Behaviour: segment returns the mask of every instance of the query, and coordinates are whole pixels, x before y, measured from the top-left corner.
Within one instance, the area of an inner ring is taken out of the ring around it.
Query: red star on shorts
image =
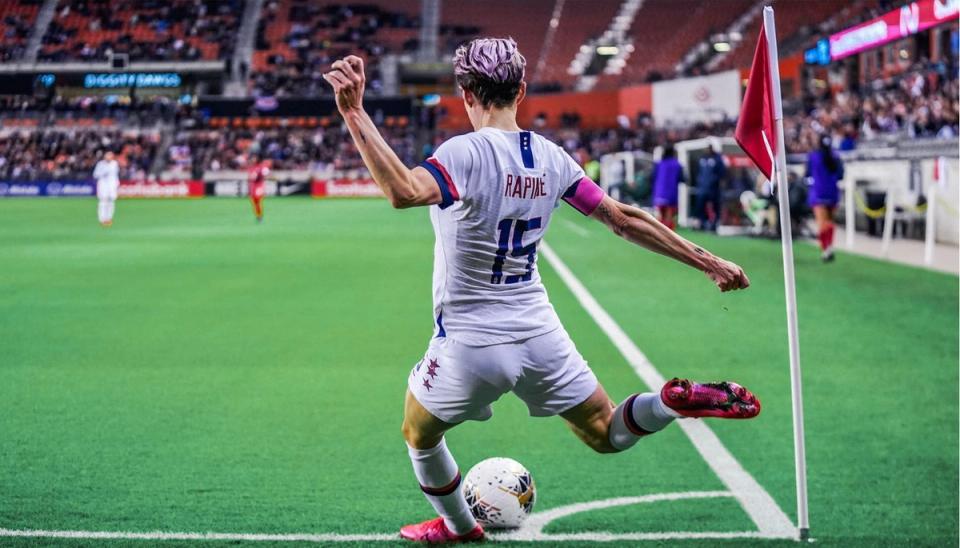
[[[429,379],[424,378],[423,382],[423,386],[429,391],[432,389],[432,385],[430,384]]]
[[[436,360],[430,359],[430,363],[427,367],[427,374],[432,378],[436,378],[438,374],[437,375],[437,370],[440,366]]]

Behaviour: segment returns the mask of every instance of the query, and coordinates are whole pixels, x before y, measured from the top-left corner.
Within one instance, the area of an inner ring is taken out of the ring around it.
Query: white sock
[[[417,449],[408,446],[408,450],[417,479],[426,497],[436,511],[444,520],[448,528],[457,535],[468,534],[477,524],[460,489],[461,477],[459,469],[444,440],[431,449]]]
[[[676,418],[680,416],[663,403],[658,393],[644,393],[632,395],[615,408],[608,432],[609,440],[612,446],[621,451],[628,449],[638,442],[640,438],[656,432],[666,427]]]
[[[104,223],[106,220],[106,215],[105,200],[98,200],[98,219],[100,223]]]
[[[115,201],[109,199],[106,203],[106,217],[108,221],[112,221],[114,215],[115,207]]]

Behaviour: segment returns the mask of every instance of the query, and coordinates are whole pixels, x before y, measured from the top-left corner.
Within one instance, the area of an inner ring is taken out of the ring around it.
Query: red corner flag
[[[765,27],[761,26],[759,37],[735,133],[735,139],[768,180],[772,180],[774,153],[777,147],[776,138],[773,93],[771,82],[770,60]]]

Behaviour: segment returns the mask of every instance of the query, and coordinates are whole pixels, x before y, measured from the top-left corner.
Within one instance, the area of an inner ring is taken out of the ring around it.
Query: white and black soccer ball
[[[536,491],[533,479],[529,471],[521,464],[513,459],[500,457],[486,459],[472,467],[467,474],[462,487],[467,503],[478,522],[487,528],[517,528],[531,514],[536,498]]]

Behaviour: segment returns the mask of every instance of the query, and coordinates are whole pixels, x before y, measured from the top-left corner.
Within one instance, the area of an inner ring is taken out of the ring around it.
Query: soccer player
[[[671,230],[675,230],[678,201],[678,189],[679,183],[684,181],[683,169],[676,156],[676,152],[673,146],[668,144],[663,150],[662,158],[655,166],[653,172],[653,204],[656,208],[659,220]]]
[[[112,226],[119,185],[119,165],[112,151],[107,151],[94,167],[93,176],[96,181],[96,191],[98,199],[98,216],[100,224],[105,227]]]
[[[260,223],[263,219],[263,200],[265,192],[265,181],[270,172],[270,160],[266,159],[262,160],[256,156],[251,159],[253,160],[248,173],[249,189],[249,196],[252,203],[257,222]]]
[[[821,257],[823,262],[830,262],[834,260],[833,244],[835,229],[833,218],[839,197],[838,182],[844,177],[844,168],[842,162],[832,149],[832,138],[824,134],[820,139],[818,149],[808,153],[806,172],[812,183],[808,195],[808,204],[813,210],[818,229],[818,238],[822,253]]]
[[[710,150],[699,159],[696,182],[696,206],[701,230],[715,232],[721,221],[722,209],[722,184],[727,176],[727,171],[719,143],[715,142],[711,144]]]
[[[433,288],[435,333],[424,356],[409,374],[402,430],[419,485],[440,517],[400,529],[402,538],[431,543],[479,540],[485,534],[471,513],[460,490],[460,471],[444,440],[444,432],[467,420],[487,420],[492,414],[490,404],[510,390],[521,398],[534,416],[562,415],[577,436],[596,451],[610,453],[624,450],[681,417],[751,418],[760,412],[760,402],[746,389],[734,383],[701,384],[674,378],[657,393],[635,393],[618,405],[612,402],[562,326],[546,295],[536,264],[537,246],[549,225],[554,208],[561,200],[604,224],[625,239],[703,271],[723,291],[748,287],[748,279],[740,268],[683,239],[642,210],[619,203],[605,194],[559,146],[517,125],[517,104],[525,98],[525,61],[512,39],[482,38],[458,48],[453,67],[474,132],[448,139],[421,165],[409,170],[391,149],[361,105],[365,84],[362,59],[353,55],[337,61],[324,77],[334,88],[337,105],[370,173],[396,209],[428,205],[436,238]]]

